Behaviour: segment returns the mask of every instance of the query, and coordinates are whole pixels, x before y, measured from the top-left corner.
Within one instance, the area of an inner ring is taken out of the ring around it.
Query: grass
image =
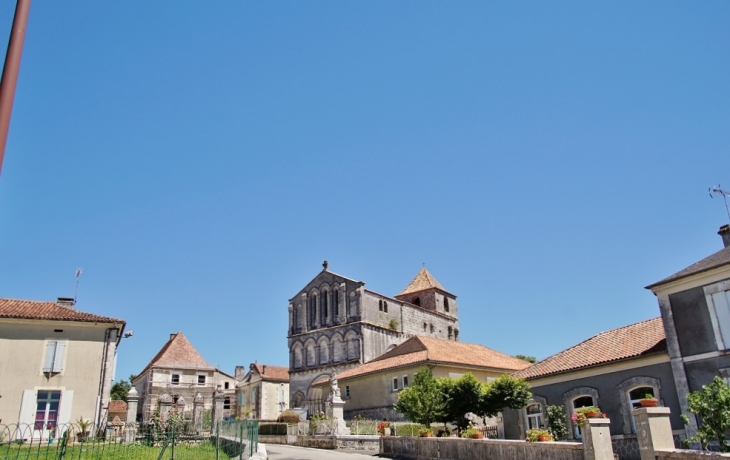
[[[83,443],[67,447],[65,460],[157,460],[160,454],[161,448],[133,444],[129,445],[105,443]],[[60,452],[58,445],[42,446],[35,445],[31,446],[14,444],[12,445],[0,446],[0,460],[22,459],[27,460],[46,460],[57,459]],[[202,460],[216,460],[216,449],[209,441],[195,445],[176,445],[174,449],[174,456],[176,460],[185,460],[189,459]],[[168,446],[162,458],[166,460],[171,458],[171,450]],[[219,460],[224,460],[230,458],[221,451],[219,455]]]

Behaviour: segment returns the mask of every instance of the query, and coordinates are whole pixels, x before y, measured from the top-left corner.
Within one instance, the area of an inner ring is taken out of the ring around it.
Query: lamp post
[[[6,56],[0,86],[0,172],[1,174],[10,121],[20,65],[31,0],[17,0],[15,13]]]

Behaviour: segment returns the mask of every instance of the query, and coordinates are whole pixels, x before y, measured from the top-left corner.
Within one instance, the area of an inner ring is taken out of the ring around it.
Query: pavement
[[[269,460],[372,460],[372,457],[377,455],[378,451],[367,451],[335,450],[308,448],[294,446],[274,444],[267,444],[266,449]]]

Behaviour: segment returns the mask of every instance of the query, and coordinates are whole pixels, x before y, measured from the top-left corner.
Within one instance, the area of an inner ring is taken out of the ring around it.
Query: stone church
[[[321,389],[312,387],[312,383],[335,372],[339,373],[374,359],[415,335],[458,341],[459,335],[456,296],[444,289],[424,267],[403,291],[392,297],[365,289],[365,283],[330,272],[326,261],[322,271],[288,302],[289,318],[288,342],[290,357],[289,371],[290,379],[290,407],[307,409],[310,413],[324,411],[323,403],[327,396]]]

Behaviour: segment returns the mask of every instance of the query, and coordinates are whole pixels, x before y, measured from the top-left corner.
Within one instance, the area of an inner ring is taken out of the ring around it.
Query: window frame
[[[544,426],[542,418],[543,418],[543,405],[536,401],[533,401],[527,405],[524,409],[525,415],[525,426],[527,430],[532,429],[539,429]],[[528,408],[537,406],[537,412],[530,413]],[[535,420],[535,426],[531,426],[530,420]]]
[[[402,389],[410,388],[409,387],[409,376],[407,375],[403,375],[402,378]]]
[[[346,398],[350,398],[350,387],[349,385],[345,385],[345,396]]]
[[[173,385],[180,385],[181,379],[181,375],[178,373],[171,373],[170,378],[170,384]],[[175,377],[177,377],[177,381],[175,381]]]
[[[207,375],[203,374],[197,374],[196,377],[196,385],[199,386],[205,386],[207,383]],[[201,383],[201,376],[203,381]]]
[[[395,392],[399,391],[399,381],[398,377],[393,377],[392,380],[392,391]]]

